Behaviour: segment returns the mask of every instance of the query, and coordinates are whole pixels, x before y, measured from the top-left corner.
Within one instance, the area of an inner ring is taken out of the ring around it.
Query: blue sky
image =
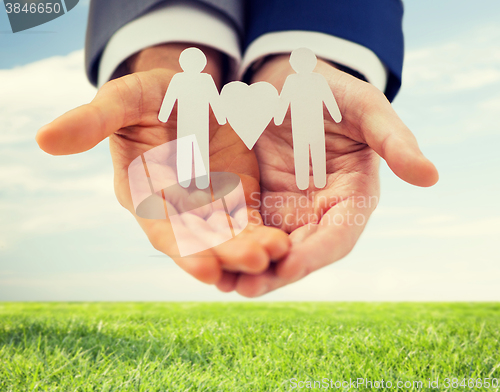
[[[403,88],[393,106],[416,135],[424,152],[436,163],[441,175],[438,185],[430,189],[414,188],[395,177],[383,162],[381,169],[382,195],[380,204],[354,251],[342,261],[313,274],[302,281],[263,298],[271,300],[500,300],[500,248],[497,244],[500,233],[499,141],[500,137],[500,4],[497,0],[461,1],[412,0],[405,2],[405,21],[406,52]],[[63,112],[91,100],[96,91],[84,78],[82,53],[88,4],[83,2],[63,17],[23,33],[11,34],[3,4],[0,8],[0,216],[0,300],[241,300],[237,295],[228,295],[197,282],[152,248],[136,223],[116,201],[112,190],[112,170],[106,141],[88,153],[67,157],[51,157],[38,150],[33,138],[37,129]]]

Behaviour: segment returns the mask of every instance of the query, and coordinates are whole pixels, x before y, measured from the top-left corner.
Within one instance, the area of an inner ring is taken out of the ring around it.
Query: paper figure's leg
[[[209,186],[210,182],[209,144],[208,135],[208,129],[206,133],[207,134],[202,137],[197,136],[196,139],[197,143],[194,143],[195,147],[194,152],[195,173],[196,181],[196,186],[200,189],[205,189]],[[196,148],[196,144],[198,145],[198,149]]]
[[[316,188],[325,188],[327,180],[326,175],[326,147],[325,142],[324,131],[322,131],[321,136],[310,145],[312,166],[313,174],[314,184]]]
[[[193,139],[189,137],[182,137],[177,139],[177,170],[178,182],[182,187],[186,188],[190,185],[192,176],[193,156]]]
[[[306,142],[297,138],[293,138],[294,160],[295,171],[296,181],[297,187],[301,190],[306,190],[309,186],[309,143]]]

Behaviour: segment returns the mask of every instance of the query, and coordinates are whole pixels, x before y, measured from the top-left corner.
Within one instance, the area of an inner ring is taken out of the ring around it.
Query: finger
[[[337,261],[344,257],[352,250],[363,230],[375,206],[359,203],[358,197],[350,197],[337,204],[325,213],[318,224],[305,226],[300,229],[301,233],[293,239],[294,243],[288,256],[276,266],[276,275],[281,278],[295,281],[318,269]]]
[[[220,280],[216,285],[217,288],[221,291],[226,293],[231,292],[235,290],[238,277],[238,273],[228,272],[229,271],[224,271]]]
[[[274,265],[263,273],[258,275],[240,274],[237,280],[235,289],[240,295],[251,298],[258,297],[273,291],[302,279],[315,270],[320,268],[320,266],[328,264],[334,258],[330,257],[326,261],[323,253],[311,254],[311,248],[309,242],[307,244],[295,247],[295,244],[287,258],[279,263]],[[312,258],[320,256],[323,260],[321,262],[309,264],[308,263]]]
[[[240,236],[236,237],[213,248],[214,253],[216,253],[220,260],[222,268],[227,271],[238,272],[244,272],[254,274],[260,273],[266,269],[270,262],[269,256],[263,247],[256,241]]]
[[[79,153],[92,148],[107,137],[121,128],[148,121],[152,123],[143,125],[152,125],[160,107],[162,96],[170,79],[166,70],[158,70],[145,73],[139,73],[123,77],[107,83],[100,89],[92,102],[72,110],[61,116],[38,131],[36,139],[40,147],[45,151],[54,155],[63,155]]]
[[[258,275],[240,274],[237,279],[235,290],[241,295],[245,297],[252,298],[258,297],[275,290],[288,284],[293,283],[291,279],[282,278],[276,275],[274,264],[268,270]]]
[[[220,245],[215,250],[221,261],[223,269],[230,271],[244,272],[250,274],[257,274],[262,272],[268,268],[270,261],[276,261],[282,259],[289,252],[291,244],[287,234],[279,229],[271,228],[263,226],[248,225],[246,229],[237,236],[226,243]]]
[[[243,232],[242,235],[246,234],[246,238],[250,239],[260,244],[267,253],[272,261],[277,261],[286,256],[290,249],[291,243],[288,234],[281,230],[276,228],[262,226],[258,226],[253,230],[252,230],[247,233]]]
[[[430,160],[425,157],[419,148],[416,138],[399,117],[383,94],[373,86],[364,85],[362,89],[355,90],[358,95],[355,100],[359,102],[366,102],[364,106],[360,107],[356,117],[360,121],[357,125],[365,142],[378,153],[381,157],[385,159],[391,169],[398,177],[411,184],[425,187],[434,185],[438,180],[439,176],[437,170]]]

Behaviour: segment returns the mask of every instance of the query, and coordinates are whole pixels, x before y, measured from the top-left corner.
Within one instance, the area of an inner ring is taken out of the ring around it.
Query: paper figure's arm
[[[325,105],[333,120],[337,123],[341,122],[342,116],[340,110],[333,94],[325,78],[320,74],[322,86],[322,98]]]
[[[209,87],[210,89],[209,102],[213,112],[219,124],[220,125],[224,125],[227,121],[225,112],[224,107],[222,103],[222,100],[219,94],[213,78],[210,75],[210,80]]]
[[[177,101],[179,89],[178,88],[177,75],[174,75],[168,87],[163,100],[159,113],[158,118],[160,122],[166,123],[170,116],[176,101]]]
[[[291,75],[287,77],[287,78],[282,89],[277,106],[277,109],[274,118],[274,124],[280,126],[283,122],[289,107],[291,100],[291,96],[290,77]]]

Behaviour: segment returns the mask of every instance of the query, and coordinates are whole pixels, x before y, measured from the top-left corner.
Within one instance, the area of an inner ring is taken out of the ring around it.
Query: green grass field
[[[48,304],[0,303],[0,391],[255,391],[314,390],[481,390],[498,391],[494,380],[486,381],[490,387],[477,383],[477,379],[500,378],[500,304],[380,304],[358,303],[217,303],[138,303]],[[372,386],[359,384],[357,388],[345,383],[359,378],[372,381]],[[445,378],[457,378],[456,388],[445,386]],[[430,388],[427,382],[439,379],[439,388]],[[397,381],[406,382],[407,388],[397,388]],[[384,379],[383,388],[373,383]],[[422,388],[415,381],[425,381]]]

